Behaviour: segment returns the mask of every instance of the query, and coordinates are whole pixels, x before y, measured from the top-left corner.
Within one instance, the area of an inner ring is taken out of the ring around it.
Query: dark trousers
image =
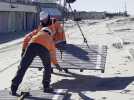
[[[19,85],[22,81],[26,71],[31,63],[32,63],[32,61],[35,56],[39,56],[41,59],[44,66],[43,79],[42,84],[43,82],[43,87],[46,88],[48,88],[51,80],[51,67],[50,54],[48,50],[42,46],[38,44],[32,43],[28,46],[28,47],[23,56],[21,60],[20,65],[17,72],[15,77],[14,77],[12,81],[12,85],[17,87],[17,89]]]

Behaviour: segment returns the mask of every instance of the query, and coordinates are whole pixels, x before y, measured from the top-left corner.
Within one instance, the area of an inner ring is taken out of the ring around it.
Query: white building
[[[34,30],[32,29],[35,28],[39,22],[39,13],[41,10],[45,11],[51,15],[52,16],[61,18],[62,17],[62,13],[61,9],[62,9],[56,2],[58,1],[56,0],[0,0],[0,33],[15,32],[21,32]]]
[[[0,33],[9,32],[20,32],[29,31],[31,30],[37,25],[38,21],[38,13],[37,15],[38,10],[36,5],[31,5],[33,4],[29,1],[31,0],[0,0]]]

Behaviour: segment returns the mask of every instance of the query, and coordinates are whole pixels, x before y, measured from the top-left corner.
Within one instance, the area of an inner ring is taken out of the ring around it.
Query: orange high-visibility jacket
[[[22,49],[26,49],[29,43],[29,42],[33,36],[37,34],[41,29],[43,27],[39,26],[38,27],[38,28],[29,33],[25,35],[22,46]]]
[[[37,34],[38,33],[36,29],[34,30],[26,35],[25,35],[22,46],[22,49],[26,49],[29,43],[29,42],[33,36]]]
[[[36,43],[41,45],[48,49],[50,53],[51,57],[51,62],[54,64],[58,64],[56,57],[56,50],[52,37],[48,34],[49,33],[44,31],[43,32],[44,28],[40,30],[37,34],[32,37],[29,43]]]
[[[52,25],[49,27],[52,31],[53,32],[52,37],[53,39],[55,44],[57,44],[61,42],[66,41],[65,34],[63,28],[63,26],[59,23],[61,22],[55,21],[55,23],[52,19]]]

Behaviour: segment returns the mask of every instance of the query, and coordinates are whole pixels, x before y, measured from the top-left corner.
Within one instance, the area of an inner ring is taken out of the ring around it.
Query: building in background
[[[44,11],[50,14],[50,16],[55,17],[60,19],[63,18],[63,7],[59,4],[57,4],[57,0],[0,0],[0,33],[5,33],[10,32],[12,33],[17,32],[21,32],[30,31],[36,27],[39,22],[39,13],[40,11]]]
[[[29,0],[0,0],[0,33],[4,33],[11,32],[11,33],[18,32],[22,32],[29,31],[36,27],[38,23],[39,16],[38,11],[38,7]]]

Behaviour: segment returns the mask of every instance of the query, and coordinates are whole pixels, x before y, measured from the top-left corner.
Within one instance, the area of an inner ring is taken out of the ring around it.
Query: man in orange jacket
[[[51,35],[55,44],[56,48],[59,49],[65,49],[63,48],[66,43],[66,40],[64,31],[62,26],[55,18],[51,18],[49,25],[50,24],[49,26],[48,26],[52,32],[52,35]],[[25,36],[23,43],[22,50],[22,55],[23,55],[25,50],[27,47],[28,43],[32,37],[38,33],[38,32],[42,27],[40,24],[37,29],[34,30]]]
[[[66,43],[66,39],[65,34],[63,27],[59,21],[55,18],[51,18],[51,26],[48,27],[52,30],[53,34],[52,36],[55,44],[58,49],[62,49],[62,46],[63,48]]]
[[[45,12],[41,12],[40,15],[41,24],[43,27],[40,31],[36,33],[37,34],[31,37],[33,38],[31,38],[27,48],[24,54],[21,59],[19,68],[15,76],[12,81],[11,88],[11,94],[13,95],[17,95],[16,92],[17,90],[19,85],[22,81],[25,73],[35,56],[39,56],[41,59],[44,66],[44,70],[45,68],[43,75],[43,81],[42,81],[44,89],[44,92],[53,92],[53,88],[50,87],[51,75],[51,60],[54,65],[55,63],[56,68],[60,70],[61,72],[61,69],[57,61],[56,56],[56,51],[55,46],[53,42],[52,37],[50,36],[52,33],[48,28],[49,23],[50,19],[49,14],[48,16]]]
[[[64,49],[64,47],[66,43],[65,33],[64,33],[62,25],[54,18],[51,18],[49,24],[48,28],[49,26],[49,28],[52,32],[51,36],[52,36],[54,42],[57,49],[58,49],[62,52]],[[22,51],[21,55],[22,57],[24,53],[28,45],[28,44],[32,37],[38,33],[38,31],[40,31],[42,27],[43,26],[39,25],[38,28],[27,34],[24,39],[22,47]],[[62,69],[66,72],[68,72],[68,70],[66,69]],[[53,69],[50,71],[53,72]]]
[[[57,49],[60,50],[61,54],[61,58],[62,56],[62,52],[64,51],[66,43],[66,39],[65,34],[63,27],[59,21],[55,18],[51,18],[51,25],[49,27],[52,31],[53,33],[52,37],[54,42]],[[67,74],[68,70],[63,68],[63,69]],[[53,68],[52,71],[53,73]]]

